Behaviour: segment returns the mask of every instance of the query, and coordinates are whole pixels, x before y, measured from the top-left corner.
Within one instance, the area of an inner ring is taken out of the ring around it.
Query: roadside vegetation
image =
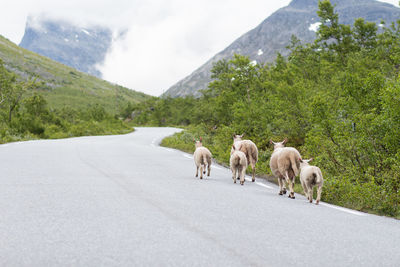
[[[171,98],[153,99],[127,107],[125,116],[132,113],[133,122],[137,125],[170,126],[183,126],[186,130],[164,140],[162,144],[190,152],[194,151],[193,138],[201,136],[205,144],[219,162],[228,164],[232,135],[244,133],[247,138],[255,142],[259,149],[259,160],[257,170],[259,175],[269,174],[269,159],[273,149],[268,140],[282,141],[286,136],[289,140],[288,146],[296,147],[304,158],[314,157],[314,165],[321,167],[325,179],[322,200],[349,208],[400,218],[400,22],[389,25],[371,23],[358,18],[352,26],[340,24],[338,15],[329,1],[320,1],[318,14],[321,22],[315,43],[302,44],[294,35],[288,47],[290,53],[287,58],[278,55],[274,63],[262,65],[253,63],[246,56],[236,55],[229,61],[223,60],[216,63],[212,71],[213,80],[200,98]]]
[[[40,92],[43,84],[33,79],[27,81],[19,79],[17,75],[8,71],[0,59],[0,143],[25,140],[54,138],[63,138],[75,136],[92,135],[119,134],[126,133],[133,130],[114,115],[106,111],[104,107],[98,104],[88,104],[86,108],[73,108],[65,106],[60,108],[50,108],[46,99]]]

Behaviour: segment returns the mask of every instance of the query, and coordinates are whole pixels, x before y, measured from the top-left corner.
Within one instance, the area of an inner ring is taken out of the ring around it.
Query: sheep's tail
[[[298,176],[299,174],[300,159],[295,155],[291,155],[290,159],[293,172],[294,172],[295,176]]]
[[[240,157],[237,155],[235,155],[233,161],[234,166],[238,166],[240,163]]]

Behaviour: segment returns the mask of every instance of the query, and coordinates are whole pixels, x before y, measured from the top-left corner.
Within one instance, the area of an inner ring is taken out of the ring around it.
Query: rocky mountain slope
[[[109,48],[110,48],[112,39],[112,30],[102,27],[81,27],[75,26],[68,22],[59,20],[45,19],[34,17],[28,17],[24,35],[22,40],[20,46],[27,49],[79,70],[101,78],[101,73],[97,70],[96,65],[102,63]]]
[[[35,78],[40,84],[38,90],[48,101],[49,106],[59,108],[63,107],[86,108],[90,105],[97,104],[101,105],[108,111],[114,113],[119,111],[119,107],[126,105],[127,102],[138,102],[150,98],[148,95],[138,92],[113,84],[77,70],[20,47],[0,35],[0,59],[8,70],[13,72],[18,75],[18,79],[26,80]]]
[[[285,56],[288,52],[285,47],[289,44],[292,35],[296,35],[301,41],[306,42],[313,41],[316,37],[316,32],[318,28],[318,18],[317,14],[318,6],[318,0],[293,0],[288,6],[280,9],[267,18],[258,26],[254,29],[244,34],[225,49],[217,54],[196,70],[191,74],[180,81],[165,92],[164,96],[180,97],[189,95],[200,96],[199,90],[206,89],[211,79],[211,69],[214,63],[222,59],[230,59],[235,53],[248,56],[253,60],[260,63],[269,62],[273,61],[278,51]],[[362,17],[369,21],[375,22],[379,25],[383,19],[387,24],[400,18],[400,9],[392,5],[372,0],[332,0],[331,2],[336,5],[336,10],[339,14],[340,19],[340,23],[348,24],[352,24],[356,18]]]

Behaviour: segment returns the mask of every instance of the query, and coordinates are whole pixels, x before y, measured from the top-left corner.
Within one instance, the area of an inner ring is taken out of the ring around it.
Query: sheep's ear
[[[300,163],[303,163],[303,160],[301,158],[299,159]]]
[[[239,136],[242,138],[244,138],[242,137],[246,134],[244,132],[243,134]]]
[[[285,138],[282,143],[285,144],[289,141],[287,140],[289,139]]]
[[[274,143],[271,138],[269,141],[270,144],[274,144]]]
[[[309,162],[313,161],[313,158],[311,158],[307,161]]]
[[[193,142],[197,142],[196,141],[193,137]]]

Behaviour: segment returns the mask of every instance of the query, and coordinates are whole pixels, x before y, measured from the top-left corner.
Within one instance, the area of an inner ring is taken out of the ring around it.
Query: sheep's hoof
[[[319,204],[319,200],[317,200],[316,203],[317,206]]]
[[[240,183],[243,187],[244,184],[245,183],[241,181]]]
[[[203,177],[200,177],[200,179],[203,179]]]
[[[281,191],[280,190],[279,195],[283,195],[283,192]]]
[[[237,177],[237,180],[240,180],[240,177]]]
[[[288,198],[295,199],[295,198],[294,194],[290,193],[288,197]]]
[[[313,203],[313,200],[309,200],[310,203]]]
[[[234,180],[235,185],[236,184],[236,180]]]
[[[198,177],[198,174],[196,174],[195,177]]]
[[[255,182],[255,178],[252,178],[252,182]]]
[[[283,189],[282,193],[285,194],[287,193],[286,189]]]

